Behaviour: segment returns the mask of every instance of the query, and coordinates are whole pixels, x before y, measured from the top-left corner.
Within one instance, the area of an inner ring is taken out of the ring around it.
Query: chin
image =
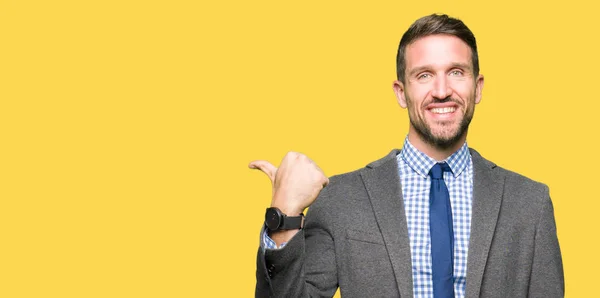
[[[425,141],[430,144],[438,148],[442,149],[446,149],[454,147],[457,143],[461,141],[465,131],[461,132],[460,126],[456,123],[452,123],[450,127],[446,125],[436,127],[439,129],[431,129],[432,127],[427,131],[425,131]]]
[[[446,131],[446,132],[435,135],[435,133],[433,139],[434,143],[437,147],[445,149],[450,148],[458,144],[459,142],[462,143],[463,136],[465,135],[466,131],[461,133],[462,132],[457,129],[450,132]]]
[[[443,150],[451,149],[462,144],[466,135],[470,123],[471,117],[459,117],[459,119],[450,119],[447,121],[433,121],[419,122],[411,120],[411,126],[416,130],[416,134],[420,135],[421,140],[436,148]]]
[[[431,136],[436,139],[443,140],[449,140],[456,139],[460,133],[460,128],[457,124],[453,123],[452,124],[451,126],[445,125],[438,128],[440,129],[430,129]]]

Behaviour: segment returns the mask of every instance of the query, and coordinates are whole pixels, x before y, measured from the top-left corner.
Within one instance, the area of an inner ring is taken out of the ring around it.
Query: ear
[[[476,80],[476,86],[475,103],[477,104],[481,101],[482,97],[482,91],[484,84],[484,76],[481,74],[479,74]]]
[[[405,94],[404,84],[398,80],[397,80],[393,82],[393,89],[398,101],[399,105],[403,108],[407,108],[407,104]]]

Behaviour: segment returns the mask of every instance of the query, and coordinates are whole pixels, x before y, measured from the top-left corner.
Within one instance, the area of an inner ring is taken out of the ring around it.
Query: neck
[[[409,129],[408,139],[413,146],[420,151],[424,153],[428,156],[437,161],[442,161],[444,160],[460,149],[465,142],[467,133],[465,132],[463,136],[456,142],[450,146],[446,148],[442,148],[435,146],[435,145],[425,141],[421,135],[413,129],[411,124],[411,126]]]

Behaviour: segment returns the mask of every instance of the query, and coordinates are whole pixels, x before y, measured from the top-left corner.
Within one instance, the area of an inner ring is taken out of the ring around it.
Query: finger
[[[323,177],[323,179],[320,179],[324,182],[322,184],[324,188],[326,186],[329,184],[329,178],[326,176],[325,175],[322,169],[315,163],[314,165],[322,175]]]
[[[256,160],[258,161],[253,161],[247,166],[252,169],[258,169],[265,173],[269,177],[271,181],[274,181],[275,174],[277,170],[277,167],[276,167],[267,161],[263,160]]]

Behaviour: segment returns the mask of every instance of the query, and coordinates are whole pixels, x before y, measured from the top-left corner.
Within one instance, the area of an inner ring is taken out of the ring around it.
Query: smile
[[[455,111],[457,109],[454,107],[446,107],[442,108],[434,108],[430,109],[431,112],[437,114],[442,114],[451,113]]]

